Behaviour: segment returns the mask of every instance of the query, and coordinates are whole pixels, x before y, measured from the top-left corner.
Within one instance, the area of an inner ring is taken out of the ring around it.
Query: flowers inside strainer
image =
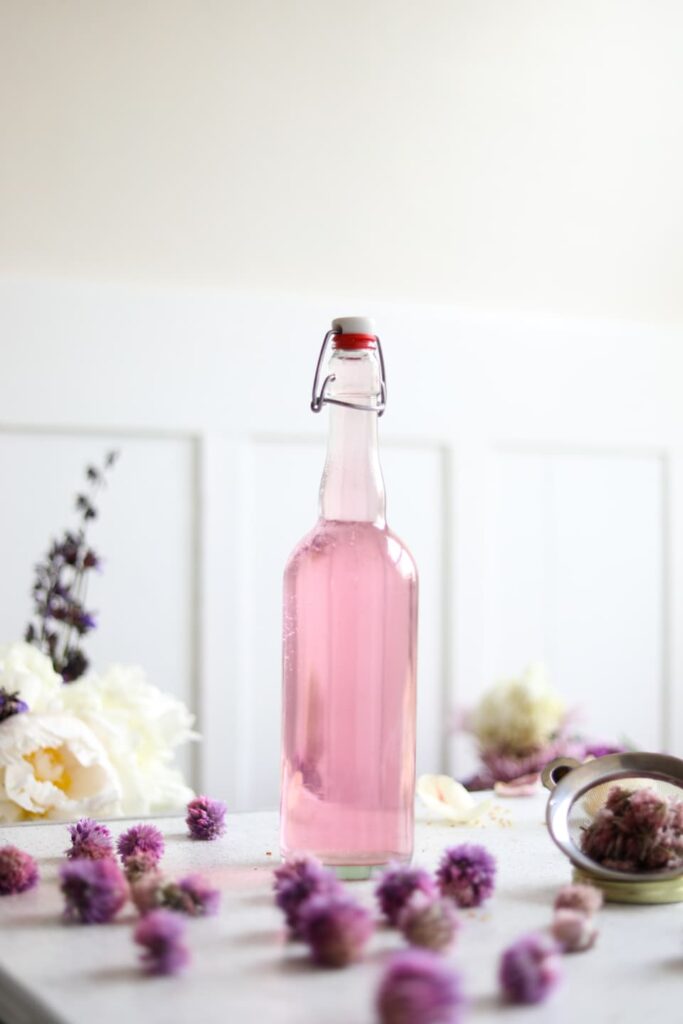
[[[607,898],[632,902],[665,902],[683,900],[683,761],[672,756],[653,753],[624,753],[609,755],[582,763],[568,758],[559,758],[549,764],[543,772],[543,783],[550,791],[546,812],[547,827],[553,840],[574,865],[577,877],[592,881],[603,889]]]

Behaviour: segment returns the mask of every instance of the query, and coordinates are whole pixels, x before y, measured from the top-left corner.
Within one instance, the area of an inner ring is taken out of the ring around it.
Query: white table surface
[[[137,967],[138,948],[131,942],[135,915],[129,904],[114,924],[101,926],[66,925],[60,919],[62,900],[55,880],[67,838],[64,824],[0,828],[0,844],[14,843],[38,858],[43,881],[34,892],[0,899],[0,1020],[5,1024],[228,1024],[372,1024],[374,993],[386,955],[404,945],[398,933],[382,928],[373,939],[364,962],[344,970],[327,970],[310,966],[303,945],[288,943],[271,895],[272,871],[277,861],[277,816],[273,813],[232,815],[226,837],[213,843],[191,842],[180,818],[158,820],[168,842],[164,865],[169,873],[201,870],[224,892],[219,917],[188,921],[188,938],[194,960],[185,975],[174,978],[146,978]],[[485,844],[499,859],[497,894],[483,909],[466,912],[458,944],[447,958],[462,971],[471,1002],[467,1019],[485,1024],[497,1021],[535,1021],[539,1024],[628,1024],[643,1021],[683,1021],[683,906],[606,906],[601,913],[599,943],[592,951],[563,958],[566,974],[562,987],[545,1006],[528,1008],[501,1007],[495,978],[500,951],[521,932],[548,926],[555,890],[570,879],[569,865],[551,843],[542,824],[544,799],[537,798],[497,801],[507,825],[489,819],[483,827],[467,828],[418,821],[414,862],[433,869],[444,846],[468,840]],[[372,883],[346,883],[362,902],[372,905]]]

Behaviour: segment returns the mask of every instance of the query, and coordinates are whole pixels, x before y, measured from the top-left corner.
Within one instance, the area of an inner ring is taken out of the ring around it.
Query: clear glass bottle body
[[[321,489],[321,519],[293,552],[284,575],[283,661],[283,719],[281,841],[283,856],[310,853],[343,871],[378,866],[393,860],[407,861],[412,856],[415,759],[417,572],[408,548],[387,528],[384,512],[384,490],[377,448],[377,414],[330,406],[330,443]],[[340,352],[333,357],[334,396],[365,404],[377,390],[377,367],[374,352]]]

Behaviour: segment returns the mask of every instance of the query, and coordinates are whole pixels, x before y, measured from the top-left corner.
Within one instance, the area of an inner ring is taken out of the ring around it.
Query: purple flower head
[[[131,856],[143,853],[154,859],[154,863],[158,864],[163,854],[165,845],[163,835],[156,826],[149,824],[138,824],[130,828],[119,836],[117,843],[117,849],[124,865]]]
[[[521,938],[505,950],[501,957],[499,971],[499,981],[504,997],[510,1002],[520,1004],[534,1004],[542,1002],[549,996],[561,979],[562,973],[558,946],[552,938],[540,933],[532,933]]]
[[[555,912],[552,925],[551,934],[564,952],[575,952],[587,950],[593,946],[596,940],[598,931],[592,917],[578,910],[568,909],[560,909]]]
[[[166,886],[170,884],[158,870],[154,869],[131,882],[131,899],[139,914],[143,916],[164,906]]]
[[[303,906],[308,899],[315,895],[328,895],[344,891],[333,873],[326,869],[313,857],[303,857],[289,860],[274,871],[274,889],[276,905],[283,911],[292,938],[302,938],[302,934],[300,917]]]
[[[226,829],[225,819],[226,811],[226,806],[222,801],[210,799],[206,796],[198,796],[188,803],[186,823],[191,837],[198,840],[213,840],[223,835]]]
[[[437,890],[432,876],[426,870],[411,867],[407,865],[394,864],[389,866],[380,878],[376,890],[376,896],[381,910],[391,925],[397,925],[400,913],[414,893],[419,892],[430,898],[437,896]]]
[[[331,967],[342,967],[360,959],[364,948],[374,929],[372,917],[368,911],[343,893],[337,893],[316,895],[307,900],[301,909],[300,922],[304,939],[308,943],[313,961],[320,965]]]
[[[166,886],[164,892],[164,905],[170,909],[179,911],[193,917],[200,916],[212,916],[217,913],[220,903],[220,891],[214,887],[202,876],[198,874],[192,874]]]
[[[647,787],[633,791],[619,786],[612,786],[604,806],[600,809],[592,822],[582,833],[581,848],[588,856],[606,867],[629,872],[652,871],[683,868],[683,801],[668,798]]]
[[[429,898],[418,892],[413,895],[399,915],[398,924],[402,933],[410,944],[438,951],[448,948],[456,939],[460,926],[460,918],[451,900]]]
[[[0,896],[19,894],[33,888],[37,883],[39,876],[37,865],[33,858],[28,854],[13,845],[7,845],[0,848]]]
[[[113,859],[106,858],[99,860],[72,860],[63,865],[60,870],[61,890],[65,898],[65,916],[67,920],[78,921],[85,924],[110,922],[125,903],[128,895],[128,885],[122,872]]]
[[[114,857],[114,849],[112,837],[108,828],[88,818],[82,818],[74,825],[68,826],[71,842],[71,846],[65,851],[68,859],[83,859],[96,860]]]
[[[437,879],[442,895],[451,899],[460,907],[478,907],[490,897],[494,890],[496,869],[495,859],[484,847],[474,844],[462,844],[445,850],[437,872]]]
[[[19,698],[18,692],[9,692],[5,687],[0,687],[0,723],[13,715],[29,711],[28,706],[24,701]]]
[[[377,995],[377,1010],[381,1024],[460,1024],[466,1003],[463,993],[460,975],[445,963],[438,954],[424,950],[412,950],[394,955],[385,971]]]
[[[150,913],[139,921],[134,932],[134,941],[143,948],[141,962],[145,972],[152,975],[175,975],[186,967],[190,959],[189,951],[184,943],[185,924],[178,915],[160,908]]]
[[[603,897],[601,892],[596,886],[585,884],[571,884],[561,888],[557,894],[554,905],[556,910],[567,909],[578,911],[589,916],[599,911],[603,903]]]
[[[124,870],[126,877],[131,884],[137,882],[150,873],[156,873],[158,864],[157,856],[149,851],[145,851],[138,853],[132,854],[124,861]]]
[[[584,751],[584,758],[589,757],[597,758],[616,753],[620,753],[624,752],[626,748],[620,745],[611,744],[604,742],[595,742],[586,744]]]

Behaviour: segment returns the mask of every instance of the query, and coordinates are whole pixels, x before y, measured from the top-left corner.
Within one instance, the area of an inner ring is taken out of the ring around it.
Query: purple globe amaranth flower
[[[563,909],[568,909],[581,912],[588,917],[599,911],[603,904],[603,894],[596,886],[585,884],[570,884],[561,888],[557,894],[554,905],[556,910]]]
[[[625,752],[626,748],[622,745],[612,744],[605,742],[590,742],[585,745],[583,756],[584,758],[589,757],[598,758],[612,754]]]
[[[157,870],[153,869],[137,879],[132,880],[130,891],[132,902],[141,916],[145,915],[164,906],[164,895],[166,886],[170,884],[166,878]]]
[[[18,691],[8,691],[5,687],[0,687],[0,723],[12,716],[16,714],[27,712],[29,709],[25,701],[19,698]]]
[[[221,896],[220,891],[214,887],[201,874],[192,874],[166,886],[164,892],[164,905],[170,909],[179,911],[193,917],[202,916],[213,916],[218,912]]]
[[[614,785],[609,792],[605,804],[598,812],[592,823],[582,831],[581,848],[585,854],[606,867],[621,871],[636,872],[683,868],[683,802],[657,793],[648,786],[634,791]]]
[[[366,944],[375,929],[371,913],[343,893],[344,892],[311,896],[301,908],[300,924],[303,937],[309,946],[313,961],[319,965],[331,967],[342,967],[359,960]]]
[[[198,840],[211,841],[223,835],[226,830],[225,818],[226,814],[226,805],[221,801],[212,799],[206,796],[199,796],[188,802],[186,823],[191,837]]]
[[[13,845],[7,845],[0,848],[0,896],[19,894],[32,888],[38,883],[39,873],[35,860],[28,854]]]
[[[65,852],[68,859],[83,859],[96,860],[114,857],[114,848],[112,836],[110,830],[106,827],[89,818],[82,818],[74,825],[68,826],[71,841],[71,845]]]
[[[592,917],[578,910],[564,908],[555,911],[550,933],[564,952],[575,952],[587,950],[593,946],[597,938],[598,930]]]
[[[190,954],[184,942],[185,924],[178,915],[166,910],[161,909],[151,912],[140,920],[134,931],[134,941],[143,948],[141,961],[144,971],[151,975],[175,975],[186,967],[190,960]]]
[[[67,920],[78,921],[84,924],[106,923],[112,920],[127,900],[128,892],[128,885],[122,872],[113,859],[106,858],[99,860],[72,860],[62,866],[60,870],[61,890],[65,898],[65,916]]]
[[[429,898],[434,898],[437,894],[437,888],[431,875],[423,869],[411,867],[407,865],[391,864],[380,878],[375,891],[376,897],[382,912],[391,925],[396,926],[401,912],[414,894],[420,892]]]
[[[125,859],[124,866],[124,871],[129,883],[134,883],[146,876],[157,871],[158,863],[156,855],[144,850],[143,852],[132,854]]]
[[[438,951],[445,949],[453,944],[460,928],[460,918],[451,900],[430,898],[417,891],[409,900],[399,915],[398,924],[402,933],[410,944]]]
[[[544,1001],[556,987],[562,976],[562,971],[558,944],[549,936],[539,933],[533,933],[522,937],[504,951],[501,957],[499,971],[499,981],[503,994],[507,1001],[518,1004],[536,1004]]]
[[[324,868],[320,862],[311,857],[293,858],[274,870],[274,889],[276,905],[283,911],[292,938],[302,938],[301,912],[306,901],[315,895],[329,895],[343,891],[342,887],[332,872]]]
[[[493,856],[482,846],[475,844],[462,844],[445,850],[436,873],[437,879],[442,895],[451,899],[460,907],[467,908],[478,907],[492,895],[495,886],[496,862]]]
[[[438,954],[424,950],[412,950],[395,955],[386,968],[378,990],[376,1002],[380,1024],[459,1024],[466,1005],[460,975],[445,963]]]
[[[149,824],[138,824],[133,826],[120,835],[117,842],[117,849],[124,865],[130,857],[145,853],[158,864],[164,852],[165,845],[162,833],[156,826]]]

